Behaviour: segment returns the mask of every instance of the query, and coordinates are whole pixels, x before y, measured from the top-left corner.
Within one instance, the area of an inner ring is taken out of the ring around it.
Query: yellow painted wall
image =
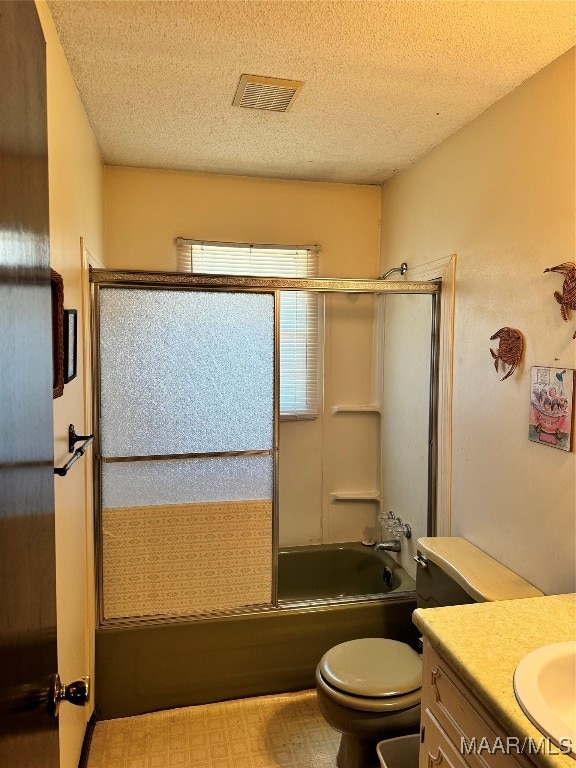
[[[175,270],[175,237],[223,241],[298,244],[320,244],[320,275],[344,277],[375,277],[379,274],[380,188],[372,186],[317,183],[115,167],[105,168],[106,223],[106,265],[111,269]],[[348,456],[350,434],[341,428],[344,417],[332,418],[331,406],[341,400],[344,386],[347,402],[364,404],[372,399],[373,353],[373,310],[356,312],[356,325],[346,321],[347,305],[363,306],[367,303],[357,297],[338,302],[328,300],[326,312],[330,324],[324,356],[325,371],[324,408],[318,420],[303,422],[282,422],[280,436],[280,543],[285,546],[362,538],[373,533],[374,505],[331,504],[330,493],[343,490],[340,476],[347,471],[347,489],[364,490],[365,475],[377,475],[378,453],[374,451],[373,425],[365,417],[356,428],[353,473]],[[354,366],[344,353],[347,348],[355,353]],[[330,443],[330,452],[322,448]],[[348,428],[354,418],[348,417]]]
[[[411,267],[457,253],[454,360],[452,533],[465,537],[549,594],[575,590],[576,516],[576,484],[575,455],[527,441],[531,365],[576,368],[576,342],[570,339],[576,326],[576,312],[569,323],[563,322],[553,292],[562,288],[560,275],[543,274],[544,268],[575,259],[575,62],[573,49],[544,69],[384,187],[382,193],[382,258],[385,268],[406,260]],[[515,375],[502,383],[493,366],[489,337],[504,325],[520,329],[526,338],[524,360]]]
[[[174,239],[178,236],[199,239],[240,242],[321,244],[321,275],[351,277],[376,277],[378,268],[380,189],[372,186],[304,182],[119,167],[105,167],[106,206],[106,256],[108,269],[125,268],[152,270],[172,270],[175,264]]]
[[[80,237],[84,238],[85,245],[96,259],[103,256],[103,169],[99,153],[62,49],[48,8],[44,0],[37,0],[37,7],[47,45],[48,130],[51,265],[64,278],[65,308],[78,309],[78,376],[65,387],[63,396],[54,400],[55,462],[60,467],[69,459],[67,441],[68,424],[73,423],[78,434],[85,434],[90,427],[90,415],[87,411],[85,389],[88,383],[84,374],[83,331],[86,318]],[[63,681],[67,683],[89,673],[93,676],[94,593],[90,459],[89,454],[74,466],[66,477],[55,477],[58,645],[59,672]],[[65,703],[60,710],[60,747],[62,768],[77,768],[86,724],[91,708],[78,708]]]

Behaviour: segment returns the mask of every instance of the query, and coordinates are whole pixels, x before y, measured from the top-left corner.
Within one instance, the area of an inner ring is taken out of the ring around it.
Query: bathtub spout
[[[378,543],[375,548],[379,551],[385,550],[386,551],[401,552],[401,543],[399,539],[392,539],[394,540],[389,540]]]

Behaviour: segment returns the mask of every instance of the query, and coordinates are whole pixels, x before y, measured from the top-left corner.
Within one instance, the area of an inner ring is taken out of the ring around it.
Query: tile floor
[[[334,768],[340,735],[326,725],[317,707],[316,694],[314,690],[238,700],[178,709],[121,719],[97,722],[93,735],[87,768]]]

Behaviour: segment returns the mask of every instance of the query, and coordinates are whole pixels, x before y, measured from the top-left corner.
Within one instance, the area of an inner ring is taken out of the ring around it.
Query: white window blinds
[[[280,291],[280,414],[283,419],[299,419],[314,418],[317,414],[318,327],[318,296],[312,292]],[[286,277],[316,277],[318,273],[318,247],[212,243],[177,238],[177,270],[199,274],[213,274]]]

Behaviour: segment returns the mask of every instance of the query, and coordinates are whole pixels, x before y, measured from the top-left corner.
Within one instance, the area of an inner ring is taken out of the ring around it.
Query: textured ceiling
[[[379,184],[449,136],[574,44],[576,0],[340,0],[255,2],[242,0],[138,0],[48,0],[62,43],[106,164],[298,179]],[[239,79],[245,73],[305,81],[304,86],[287,114],[231,106]]]

